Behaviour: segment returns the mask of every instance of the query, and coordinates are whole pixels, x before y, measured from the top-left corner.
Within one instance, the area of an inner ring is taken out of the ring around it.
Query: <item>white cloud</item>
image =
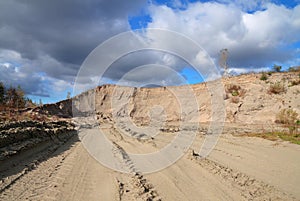
[[[245,36],[244,41],[257,43],[259,47],[263,48],[266,47],[275,47],[281,44],[286,44],[300,40],[300,34],[299,36],[300,27],[298,23],[300,19],[300,15],[298,14],[300,11],[300,5],[292,10],[290,10],[282,6],[278,6],[273,4],[269,4],[267,11],[260,11],[254,14],[243,14],[243,21],[248,31]]]
[[[195,59],[195,63],[196,63],[200,66],[210,66],[211,64],[210,58],[208,56],[204,51],[199,51],[196,56]]]
[[[10,68],[11,66],[11,64],[6,62],[1,65],[7,68]]]
[[[287,62],[294,57],[295,52],[282,50],[296,41],[300,41],[300,5],[292,9],[286,7],[264,2],[265,10],[260,11],[250,14],[246,12],[235,4],[229,4],[213,3],[209,2],[205,3],[198,2],[196,3],[190,3],[185,10],[175,10],[163,5],[152,5],[150,9],[152,20],[148,25],[149,28],[162,28],[172,30],[184,34],[197,42],[208,52],[210,56],[216,60],[221,49],[225,48],[229,48],[229,54],[228,63],[234,67],[253,67],[257,68],[266,66],[271,62]],[[255,1],[253,5],[249,4],[244,6],[252,7],[258,6],[259,1]]]
[[[65,91],[66,90],[70,88],[72,88],[72,84],[66,81],[62,80],[52,80],[53,85],[52,83],[54,89],[59,92]]]
[[[0,49],[0,62],[2,63],[6,63],[10,64],[10,62],[25,62],[26,60],[21,57],[20,53],[19,53],[15,51],[3,49]]]
[[[247,73],[249,72],[249,68],[231,68],[229,69],[228,70],[229,74],[235,75],[236,74],[240,74]],[[260,68],[252,69],[251,72],[265,72],[270,71],[270,69],[265,67],[266,68]]]

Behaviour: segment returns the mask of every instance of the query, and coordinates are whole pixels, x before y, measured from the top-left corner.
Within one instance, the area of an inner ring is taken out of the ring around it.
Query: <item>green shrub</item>
[[[268,77],[266,73],[264,72],[263,72],[260,78],[260,80],[263,80],[264,81],[268,79]]]
[[[276,65],[276,63],[273,67],[274,71],[276,72],[280,72],[282,67],[283,66]]]
[[[243,97],[244,97],[246,93],[246,90],[241,88],[241,87],[235,84],[230,84],[225,86],[227,87],[225,88],[227,93],[231,94],[234,97],[238,97],[236,96]],[[235,102],[237,101],[232,101]]]
[[[230,94],[232,94],[232,96],[239,96],[239,92],[238,91],[234,91]]]
[[[244,97],[246,93],[246,90],[241,88],[239,85],[233,84],[229,84],[225,86],[226,94],[226,98],[224,99],[228,99],[230,97],[229,94],[232,96],[231,102],[236,103],[238,103],[240,99],[238,98],[240,97]]]

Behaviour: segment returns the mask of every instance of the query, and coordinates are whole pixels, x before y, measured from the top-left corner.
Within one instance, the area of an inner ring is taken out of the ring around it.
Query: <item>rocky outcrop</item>
[[[39,106],[33,109],[32,112],[36,112],[40,114],[49,115],[54,115],[63,118],[68,118],[72,117],[72,101],[71,99],[67,99],[53,104],[45,104],[41,106]]]

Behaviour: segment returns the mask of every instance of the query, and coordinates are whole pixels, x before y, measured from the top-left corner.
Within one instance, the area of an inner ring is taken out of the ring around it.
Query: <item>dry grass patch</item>
[[[277,94],[284,93],[286,90],[283,83],[279,82],[277,82],[275,83],[270,85],[268,92],[271,94]]]
[[[241,136],[253,137],[258,137],[269,140],[274,141],[281,140],[290,142],[296,144],[300,145],[300,133],[294,134],[292,135],[288,133],[284,132],[270,132],[266,133],[260,133],[246,134]],[[240,136],[242,135],[238,135]]]
[[[282,124],[284,128],[285,127],[289,129],[290,134],[293,134],[298,132],[298,128],[300,123],[300,120],[298,120],[298,113],[292,109],[282,109],[276,116],[276,118],[275,123]]]
[[[235,96],[233,97],[229,100],[233,103],[237,103],[235,104],[239,103],[240,100],[238,99],[240,98]]]
[[[296,80],[293,80],[291,81],[289,86],[295,86],[300,84],[300,79]]]

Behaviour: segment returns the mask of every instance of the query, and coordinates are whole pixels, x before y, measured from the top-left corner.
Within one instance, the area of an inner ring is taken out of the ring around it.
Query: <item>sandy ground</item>
[[[45,160],[34,167],[26,170],[23,174],[17,173],[12,174],[1,181],[0,200],[85,200],[89,201],[96,200],[197,200],[300,200],[300,193],[299,189],[300,181],[300,146],[284,142],[275,142],[258,138],[242,137],[235,137],[229,134],[224,134],[220,137],[217,145],[208,157],[203,159],[191,154],[191,150],[198,150],[205,136],[199,134],[191,147],[181,159],[171,166],[155,173],[145,174],[133,171],[129,174],[121,173],[105,167],[95,160],[86,150],[81,142],[74,138],[60,147]],[[105,126],[104,130],[110,140],[115,143],[122,152],[145,153],[156,151],[167,144],[174,137],[175,133],[162,133],[151,140],[139,140],[126,136],[120,137],[120,133],[112,129],[110,124]],[[129,157],[123,157],[125,165],[131,165]]]

